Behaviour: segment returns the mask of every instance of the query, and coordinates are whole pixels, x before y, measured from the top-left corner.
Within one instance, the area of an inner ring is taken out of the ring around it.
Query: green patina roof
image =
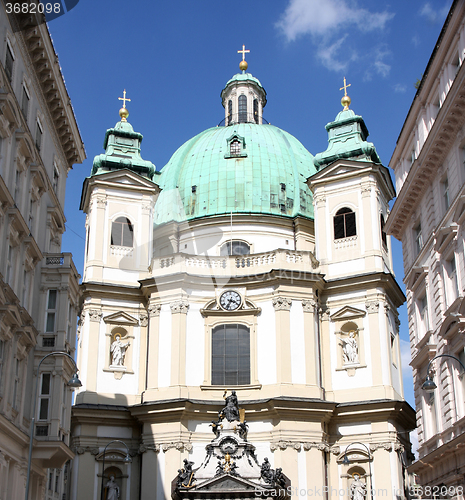
[[[328,147],[325,152],[317,154],[314,159],[314,163],[317,168],[320,168],[342,158],[369,162],[382,163],[372,142],[365,141],[369,134],[366,126],[362,117],[355,114],[351,109],[340,111],[334,122],[328,123],[325,128],[328,132]]]
[[[173,220],[183,220],[229,213],[246,213],[269,214],[291,217],[298,215],[313,218],[312,195],[306,184],[306,179],[316,172],[313,162],[313,157],[296,138],[275,126],[250,123],[241,123],[233,126],[209,128],[188,141],[177,150],[161,172],[158,183],[162,189],[156,205],[155,223],[160,224]],[[236,136],[243,145],[241,157],[228,157],[230,152],[229,143]]]
[[[108,129],[105,136],[104,145],[105,153],[95,156],[91,175],[95,175],[114,170],[126,168],[152,180],[157,173],[155,166],[152,162],[143,160],[140,154],[140,148],[143,135],[134,131],[132,126],[129,122],[121,121],[116,124],[114,128]]]

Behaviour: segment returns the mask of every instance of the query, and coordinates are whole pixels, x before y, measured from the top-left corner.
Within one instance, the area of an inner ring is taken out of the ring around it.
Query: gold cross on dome
[[[247,53],[250,53],[250,50],[246,50],[245,47],[245,45],[243,45],[242,50],[239,50],[236,52],[241,53],[242,53],[242,59],[244,62],[245,58],[245,54]]]
[[[123,98],[119,97],[118,99],[123,101],[123,107],[125,110],[126,106],[126,101],[131,101],[131,99],[127,98],[126,97],[126,91],[124,88],[123,94]]]
[[[347,88],[351,86],[351,84],[346,84],[346,79],[344,76],[344,86],[339,89],[342,90],[344,89],[345,94],[343,95],[346,96],[347,96]]]

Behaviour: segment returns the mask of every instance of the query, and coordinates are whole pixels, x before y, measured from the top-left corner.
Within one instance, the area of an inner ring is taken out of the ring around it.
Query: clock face
[[[228,437],[228,438],[223,439],[220,444],[220,448],[223,453],[224,454],[228,454],[233,455],[238,449],[238,445],[234,439]]]
[[[239,293],[235,291],[227,291],[222,293],[220,297],[219,302],[221,307],[226,310],[231,311],[238,309],[241,304],[241,297]]]

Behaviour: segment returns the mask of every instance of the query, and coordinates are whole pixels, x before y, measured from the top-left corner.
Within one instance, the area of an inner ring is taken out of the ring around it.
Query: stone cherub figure
[[[342,344],[343,356],[345,363],[359,363],[358,350],[358,345],[357,341],[355,337],[355,331],[350,331],[348,337],[345,338],[339,337],[340,343]]]
[[[123,343],[121,340],[121,335],[117,334],[115,338],[110,347],[110,350],[112,358],[112,366],[123,366],[125,357],[126,351],[130,344],[130,341]]]

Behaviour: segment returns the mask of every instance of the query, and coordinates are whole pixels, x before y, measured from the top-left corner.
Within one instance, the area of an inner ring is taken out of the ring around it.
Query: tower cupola
[[[261,124],[266,121],[263,118],[263,109],[266,104],[266,92],[259,80],[247,72],[248,64],[245,60],[245,54],[249,52],[243,44],[243,48],[237,52],[242,54],[242,60],[239,65],[241,72],[233,76],[227,83],[221,93],[222,103],[225,110],[225,124],[226,126],[238,123],[252,123]]]

